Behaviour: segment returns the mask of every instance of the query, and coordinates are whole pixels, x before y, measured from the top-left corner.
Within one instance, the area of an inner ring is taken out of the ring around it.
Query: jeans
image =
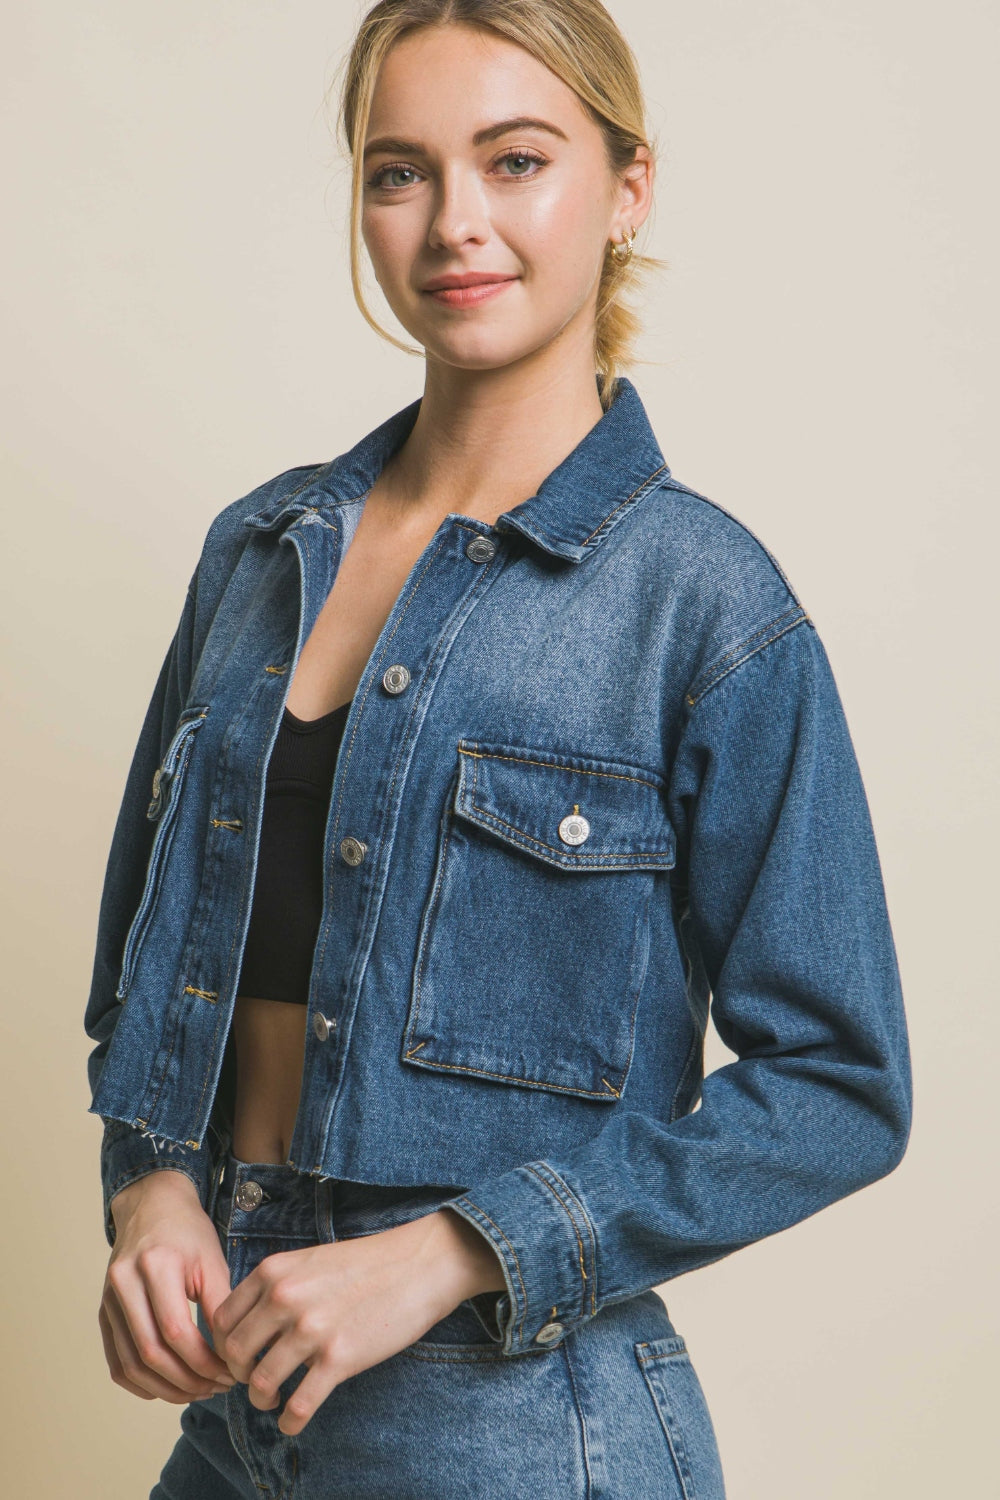
[[[266,1412],[250,1404],[247,1384],[186,1406],[180,1416],[181,1433],[149,1500],[477,1500],[500,1495],[515,1500],[724,1500],[724,1484],[715,1435],[698,1376],[659,1296],[652,1290],[608,1306],[557,1345],[505,1356],[471,1301],[463,1302],[410,1346],[336,1386],[297,1437],[285,1436],[276,1426],[282,1405],[307,1372],[304,1363],[280,1386],[281,1404]],[[286,1164],[241,1162],[228,1148],[220,1156],[208,1205],[229,1265],[232,1288],[271,1253],[373,1233],[432,1211],[457,1192],[454,1188],[381,1187],[304,1175]],[[199,1307],[198,1326],[210,1344],[212,1337]],[[238,1188],[256,1182],[262,1195]]]

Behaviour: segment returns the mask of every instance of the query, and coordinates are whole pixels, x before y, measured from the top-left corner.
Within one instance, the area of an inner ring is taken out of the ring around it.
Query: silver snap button
[[[494,556],[496,549],[496,544],[486,536],[476,535],[466,546],[466,555],[473,561],[479,563],[488,562]]]
[[[387,692],[394,695],[403,692],[410,682],[411,674],[405,665],[396,663],[390,666],[383,675],[382,683]]]
[[[329,1018],[317,1010],[313,1015],[313,1030],[318,1039],[325,1042],[336,1028],[337,1024],[336,1018]]]
[[[255,1181],[249,1180],[240,1183],[235,1192],[234,1199],[238,1207],[242,1210],[248,1211],[258,1207],[263,1198],[263,1192],[260,1184]]]
[[[535,1337],[535,1342],[545,1345],[553,1344],[561,1337],[564,1331],[564,1326],[558,1322],[550,1322],[541,1328]]]
[[[588,820],[577,812],[563,817],[558,826],[558,832],[561,839],[571,845],[578,845],[583,843],[590,834],[590,826]]]
[[[364,859],[368,845],[352,836],[347,836],[341,842],[339,848],[342,859],[350,866],[358,866]]]

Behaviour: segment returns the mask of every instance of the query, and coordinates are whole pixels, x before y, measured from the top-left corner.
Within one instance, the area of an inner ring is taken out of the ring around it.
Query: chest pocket
[[[414,1066],[614,1102],[624,1089],[634,1046],[635,1014],[648,961],[649,905],[657,878],[675,865],[675,835],[662,803],[663,780],[645,768],[534,749],[460,740],[452,794],[440,822],[433,882],[423,911],[401,1059]]]

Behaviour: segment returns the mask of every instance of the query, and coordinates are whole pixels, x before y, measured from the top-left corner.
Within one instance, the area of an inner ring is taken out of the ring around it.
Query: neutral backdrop
[[[731,1500],[886,1500],[987,1494],[995,1478],[996,1262],[995,1030],[996,650],[996,215],[993,89],[999,62],[997,6],[982,0],[938,6],[907,0],[618,1],[610,6],[640,58],[652,125],[664,146],[648,247],[671,265],[648,284],[642,365],[630,369],[675,476],[737,513],[776,554],[817,624],[834,667],[868,792],[898,950],[914,1055],[915,1117],[909,1152],[895,1173],[805,1222],[660,1289],[699,1371],[716,1424]],[[97,1118],[89,1115],[83,1018],[105,858],[135,736],[209,521],[225,505],[287,467],[329,459],[420,393],[424,363],[380,341],[354,308],[346,266],[347,178],[322,97],[364,7],[355,0],[264,5],[243,0],[175,0],[167,9],[109,0],[34,0],[4,17],[1,452],[4,599],[2,1102],[5,1290],[0,1491],[37,1500],[135,1500],[148,1494],[177,1435],[180,1407],[139,1401],[109,1382],[96,1317],[108,1254],[101,1227]],[[395,325],[368,272],[372,308]],[[730,1055],[712,1032],[709,1069]]]

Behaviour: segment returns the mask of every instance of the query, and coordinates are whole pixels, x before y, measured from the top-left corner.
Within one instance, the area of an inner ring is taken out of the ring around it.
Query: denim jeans
[[[252,1406],[245,1383],[182,1409],[180,1435],[149,1500],[432,1500],[557,1497],[568,1500],[724,1500],[724,1486],[715,1434],[697,1373],[659,1295],[649,1291],[603,1308],[558,1344],[505,1356],[471,1301],[464,1302],[410,1346],[336,1386],[297,1437],[283,1435],[277,1425],[281,1404],[268,1412]],[[285,1164],[241,1162],[228,1147],[220,1156],[208,1205],[228,1261],[233,1288],[269,1254],[384,1230],[432,1211],[454,1193],[454,1189],[385,1187],[308,1176]],[[282,1405],[307,1372],[303,1364],[281,1386]],[[260,1195],[237,1191],[251,1180],[263,1191],[257,1206],[239,1207]],[[210,1344],[212,1337],[199,1307],[198,1326]]]

